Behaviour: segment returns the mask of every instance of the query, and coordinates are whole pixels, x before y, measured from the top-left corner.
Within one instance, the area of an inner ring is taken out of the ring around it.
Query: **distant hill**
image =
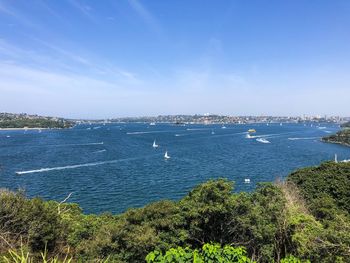
[[[37,115],[20,114],[6,113],[0,113],[0,128],[5,129],[9,129],[14,128],[12,129],[31,128],[69,128],[73,126],[75,122],[61,118],[41,116]]]

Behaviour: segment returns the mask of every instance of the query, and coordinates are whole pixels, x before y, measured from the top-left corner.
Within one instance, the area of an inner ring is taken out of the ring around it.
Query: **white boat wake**
[[[288,138],[288,140],[309,140],[318,139],[321,137],[303,137],[297,138],[299,137],[295,138],[291,137],[292,138]]]
[[[102,149],[104,150],[99,150],[92,153],[99,153],[106,152],[106,149]]]
[[[47,146],[59,147],[66,146],[81,146],[96,145],[102,145],[105,143],[103,142],[97,142],[93,143],[89,143],[75,144],[66,144],[50,145],[44,145]]]
[[[174,132],[174,131],[165,130],[163,131],[146,131],[132,132],[128,132],[125,134],[130,135],[135,135],[146,134],[159,133]]]
[[[14,172],[18,175],[21,175],[35,173],[39,173],[51,171],[63,170],[70,169],[74,169],[84,167],[97,166],[107,164],[111,164],[121,162],[134,160],[146,158],[144,156],[143,157],[139,157],[129,158],[114,160],[106,161],[96,162],[81,164],[72,165],[55,167],[45,168],[36,169],[32,170],[24,171],[20,171]]]
[[[207,130],[212,130],[209,128],[189,128],[185,129],[188,131],[192,131]]]
[[[271,142],[263,138],[258,138],[255,140],[261,143],[267,144]]]

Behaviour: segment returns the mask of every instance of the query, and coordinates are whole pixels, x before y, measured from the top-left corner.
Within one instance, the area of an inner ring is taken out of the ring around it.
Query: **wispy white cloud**
[[[162,33],[162,29],[160,25],[160,24],[152,13],[143,5],[137,0],[128,0],[128,1],[130,5],[133,9],[141,18],[154,33],[160,34]]]
[[[139,90],[130,84],[126,84],[117,80],[106,80],[85,75],[65,72],[56,72],[49,69],[41,69],[29,67],[12,63],[0,62],[0,89],[1,93],[0,100],[0,111],[28,112],[28,111],[46,114],[63,115],[74,117],[82,116],[89,117],[101,117],[101,115],[112,117],[111,110],[114,112],[128,108],[131,100],[141,96]]]
[[[84,3],[78,0],[68,0],[69,4],[72,6],[81,13],[87,18],[91,21],[96,23],[97,21],[94,15],[93,14],[93,9],[91,6]]]
[[[0,57],[15,62],[19,65],[25,65],[41,69],[49,69],[56,71],[80,74],[100,76],[100,78],[109,79],[120,83],[137,85],[142,83],[142,80],[138,78],[136,74],[113,64],[113,63],[97,58],[91,58],[95,56],[86,56],[70,50],[36,38],[30,38],[40,45],[39,50],[28,50],[17,46],[2,39],[0,39]]]
[[[20,11],[14,9],[13,7],[2,1],[0,1],[0,12],[12,17],[15,21],[19,23],[23,26],[32,28],[33,29],[42,29],[41,25],[38,25],[40,24],[34,22],[33,19],[30,19],[25,16],[19,12]]]

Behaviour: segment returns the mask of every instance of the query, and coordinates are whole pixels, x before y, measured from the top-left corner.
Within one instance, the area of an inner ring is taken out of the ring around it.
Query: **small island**
[[[341,125],[341,127],[344,128],[335,134],[325,137],[322,138],[322,141],[330,143],[334,143],[343,145],[348,146],[350,146],[350,122]]]
[[[42,116],[36,115],[32,115],[21,113],[23,114],[5,113],[0,113],[0,129],[5,129],[9,130],[14,129],[57,129],[72,128],[75,123],[72,121],[63,118],[51,117]]]

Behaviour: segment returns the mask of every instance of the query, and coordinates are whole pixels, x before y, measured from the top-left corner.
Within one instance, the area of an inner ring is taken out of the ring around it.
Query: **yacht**
[[[166,159],[170,159],[170,155],[169,157],[167,150],[164,155],[165,160]]]
[[[156,148],[160,145],[156,144],[156,140],[154,140],[152,147],[155,148]]]

